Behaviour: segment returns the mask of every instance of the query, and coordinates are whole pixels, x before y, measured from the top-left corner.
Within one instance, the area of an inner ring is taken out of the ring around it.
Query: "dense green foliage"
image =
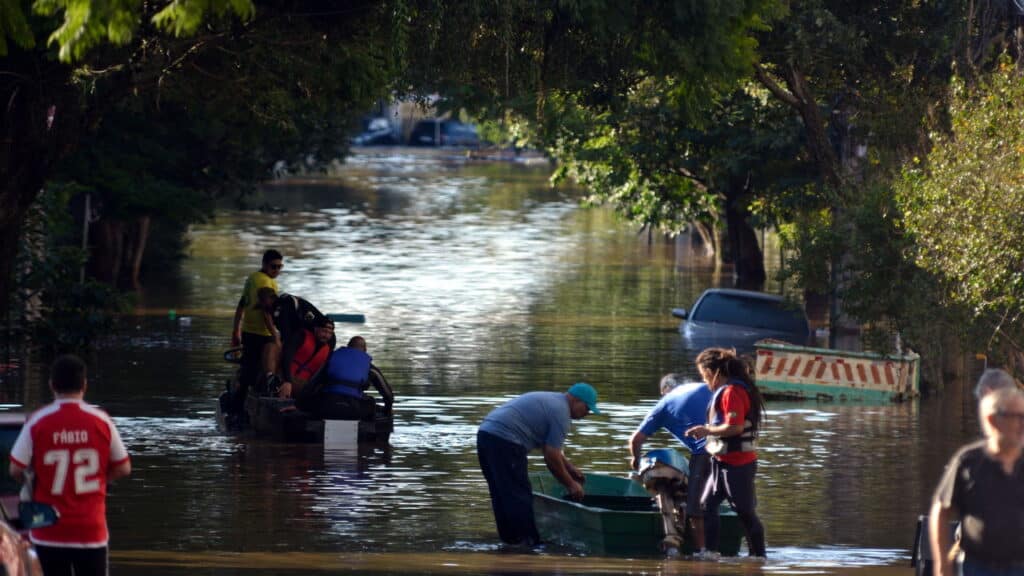
[[[1010,339],[1018,350],[1024,350],[1019,322],[1024,314],[1024,222],[1020,213],[1024,198],[1024,85],[1007,64],[972,86],[959,79],[955,84],[949,109],[953,129],[947,134],[935,134],[931,151],[921,161],[910,164],[897,191],[906,226],[916,243],[916,262],[940,278],[947,289],[943,300],[966,307],[991,335]]]
[[[53,186],[41,195],[25,227],[24,241],[18,254],[18,290],[14,296],[14,301],[27,311],[29,321],[23,328],[24,332],[32,334],[41,345],[53,351],[79,351],[88,347],[95,338],[109,331],[113,325],[112,314],[122,311],[127,301],[111,285],[88,278],[81,279],[80,275],[88,255],[73,242],[78,231],[65,207],[77,190],[70,186]]]
[[[400,27],[391,3],[353,2],[339,10],[333,1],[268,0],[257,3],[228,0],[177,0],[170,2],[104,1],[23,2],[0,0],[0,9],[15,17],[0,19],[0,29],[7,40],[3,61],[8,74],[0,75],[0,89],[7,104],[0,127],[13,146],[0,146],[0,249],[12,251],[28,220],[29,210],[44,185],[76,192],[47,200],[46,211],[62,209],[55,202],[66,199],[80,216],[83,194],[89,194],[99,219],[91,225],[88,265],[90,276],[120,287],[138,287],[140,270],[160,269],[180,254],[182,234],[190,223],[209,217],[216,197],[242,197],[269,174],[274,162],[326,162],[343,155],[354,119],[387,92],[396,74]],[[13,259],[5,259],[0,267],[0,299],[16,325],[23,318],[55,327],[64,320],[46,311],[62,309],[44,303],[42,316],[27,313],[21,301],[10,298]],[[69,256],[71,274],[42,287],[77,286],[77,259]],[[62,238],[59,225],[46,235]]]
[[[0,153],[0,202],[16,207],[1,219],[0,250],[9,245],[40,187],[48,181],[91,193],[102,205],[102,225],[130,236],[142,247],[148,219],[166,235],[206,216],[215,196],[242,194],[278,160],[338,157],[354,117],[380,97],[439,93],[449,109],[463,109],[482,121],[491,140],[542,147],[560,160],[558,175],[586,185],[592,202],[610,204],[637,223],[675,233],[693,225],[755,282],[764,273],[754,228],[775,226],[786,250],[784,275],[806,291],[832,297],[832,321],[866,325],[877,348],[894,332],[927,356],[952,333],[965,347],[978,345],[980,335],[997,331],[1009,341],[1024,300],[1019,185],[1022,122],[1014,105],[1024,95],[1009,63],[989,79],[999,53],[1024,62],[1014,51],[1015,18],[1000,0],[882,0],[868,4],[836,0],[744,0],[732,2],[585,0],[478,2],[466,0],[401,0],[352,2],[267,0],[0,0],[0,48],[9,73],[0,78],[0,95],[9,103],[3,125],[6,141],[28,143]]]

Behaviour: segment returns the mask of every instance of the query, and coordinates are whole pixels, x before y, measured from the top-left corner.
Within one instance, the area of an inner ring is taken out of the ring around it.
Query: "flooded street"
[[[690,305],[705,287],[729,284],[732,278],[691,253],[687,243],[655,238],[653,245],[606,210],[580,208],[580,191],[551,189],[547,169],[468,163],[459,158],[398,152],[353,157],[334,179],[265,187],[266,211],[220,211],[215,221],[195,227],[177,283],[147,286],[139,312],[97,353],[88,396],[113,414],[133,458],[134,474],[111,488],[108,504],[113,574],[402,573],[642,573],[651,574],[846,573],[907,573],[914,526],[950,453],[978,428],[958,398],[879,406],[770,403],[758,475],[759,512],[765,522],[770,562],[763,566],[733,561],[713,565],[657,559],[591,559],[553,547],[529,556],[501,550],[475,452],[475,427],[489,410],[514,395],[537,389],[561,390],[582,379],[597,386],[603,415],[574,423],[565,452],[584,471],[623,475],[628,472],[627,439],[656,399],[658,378],[667,371],[695,374],[669,308]],[[366,314],[365,325],[338,324],[339,344],[359,333],[399,396],[390,446],[365,446],[358,455],[324,454],[322,447],[275,444],[218,434],[213,420],[215,402],[233,368],[220,358],[230,339],[231,317],[245,278],[268,246],[286,255],[280,288],[308,299],[325,312]],[[43,402],[41,367],[29,368],[28,404]],[[663,431],[648,446],[673,446],[675,441]]]

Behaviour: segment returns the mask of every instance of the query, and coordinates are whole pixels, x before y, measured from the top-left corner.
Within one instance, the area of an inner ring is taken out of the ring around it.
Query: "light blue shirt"
[[[648,414],[638,429],[638,431],[649,437],[662,428],[666,429],[689,449],[692,454],[704,454],[706,440],[686,437],[684,432],[690,427],[707,423],[708,406],[713,394],[705,383],[691,383],[678,386],[663,397]]]
[[[482,422],[479,429],[524,447],[529,450],[547,446],[560,449],[570,428],[571,422],[569,403],[563,392],[529,392],[510,401],[490,412]]]

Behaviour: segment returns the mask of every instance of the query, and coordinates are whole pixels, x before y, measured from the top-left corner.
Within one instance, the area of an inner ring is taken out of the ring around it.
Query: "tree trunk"
[[[838,253],[833,255],[831,266],[831,281],[833,293],[830,310],[831,329],[830,334],[830,346],[836,349],[854,351],[861,351],[863,344],[861,339],[862,333],[859,322],[845,314],[843,302],[853,277],[851,249],[849,239],[853,237],[854,227],[847,214],[845,202],[841,199],[832,208],[833,227],[841,240],[838,249]],[[863,184],[864,179],[864,164],[863,160],[866,155],[866,145],[849,119],[854,117],[853,111],[846,109],[839,109],[834,114],[833,124],[839,139],[838,145],[841,168],[842,181],[847,188]]]
[[[114,286],[118,283],[123,256],[124,246],[124,225],[120,220],[101,219],[95,226],[92,260],[92,266],[93,276],[98,280]]]
[[[691,240],[694,246],[698,246],[703,250],[705,257],[715,257],[718,252],[716,228],[704,222],[696,221],[691,223],[691,227],[697,233],[691,235]]]
[[[134,245],[134,251],[131,266],[131,283],[134,290],[141,290],[140,275],[140,270],[143,259],[144,252],[148,241],[151,219],[149,215],[144,215],[139,218],[136,225],[136,237]]]
[[[756,290],[763,289],[766,278],[763,253],[758,241],[756,233],[747,220],[749,213],[741,204],[737,197],[727,197],[725,209],[727,231],[728,249],[734,269],[734,283],[737,288]]]

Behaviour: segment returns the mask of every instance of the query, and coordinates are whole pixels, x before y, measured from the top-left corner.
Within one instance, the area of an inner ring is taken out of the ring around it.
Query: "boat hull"
[[[247,418],[246,430],[256,435],[280,442],[318,444],[324,443],[325,433],[325,420],[303,411],[296,409],[293,400],[250,395],[246,397],[245,407]],[[393,419],[390,415],[378,413],[373,420],[361,420],[358,424],[358,442],[384,443],[388,442],[393,428]],[[220,408],[224,404],[220,402],[218,408],[218,423],[225,427],[223,415]]]
[[[650,556],[663,554],[661,546],[665,533],[660,512],[651,497],[641,485],[628,479],[598,474],[587,474],[584,486],[587,495],[581,504],[563,498],[564,488],[547,471],[530,474],[532,487],[535,520],[542,539],[598,555]],[[720,552],[727,556],[736,556],[739,552],[743,531],[735,512],[724,505],[721,510]],[[681,551],[688,554],[694,551],[688,538]]]
[[[917,354],[899,355],[883,355],[866,352],[851,352],[799,346],[762,340],[756,344],[756,381],[764,397],[803,400],[871,402],[894,402],[918,397],[920,384],[920,359]]]

